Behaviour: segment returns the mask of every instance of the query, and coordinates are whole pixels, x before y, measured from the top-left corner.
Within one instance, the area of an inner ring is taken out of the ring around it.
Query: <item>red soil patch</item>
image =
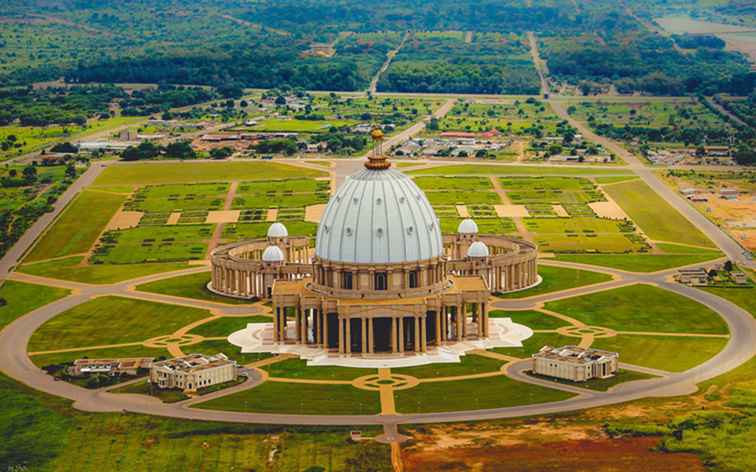
[[[689,472],[706,471],[697,455],[686,453],[665,453],[652,450],[658,443],[658,438],[646,437],[642,438],[584,440],[539,443],[535,442],[505,446],[480,445],[473,447],[446,449],[442,455],[435,451],[427,451],[411,449],[402,452],[405,471],[423,471],[427,470],[444,471],[497,471],[501,470],[523,472],[561,471],[570,472],[581,470],[600,472],[633,471],[638,470],[676,472]]]

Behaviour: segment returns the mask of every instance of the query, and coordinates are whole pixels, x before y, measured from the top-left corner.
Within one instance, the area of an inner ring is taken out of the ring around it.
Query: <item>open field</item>
[[[486,409],[563,400],[570,398],[572,394],[565,392],[528,384],[520,383],[503,376],[496,376],[486,378],[456,381],[452,387],[445,382],[422,383],[411,389],[394,392],[397,410],[401,413],[417,413],[447,411],[453,411],[459,409],[462,404],[466,410]]]
[[[163,390],[155,388],[154,390],[150,388],[150,384],[145,380],[113,389],[108,391],[111,393],[134,394],[151,395],[166,403],[173,403],[188,399],[189,397],[179,390]]]
[[[756,288],[752,287],[747,288],[735,287],[705,287],[703,290],[728,300],[739,306],[747,311],[756,318]]]
[[[497,176],[520,175],[544,176],[548,175],[557,176],[583,176],[596,175],[603,176],[626,175],[632,175],[631,171],[622,169],[592,168],[588,167],[584,168],[566,167],[549,167],[506,165],[443,165],[410,171],[407,173],[411,175],[468,176],[473,175],[488,176],[493,175]]]
[[[178,225],[176,226],[144,226],[108,232],[104,234],[94,252],[92,259],[94,263],[119,264],[145,263],[152,262],[171,262],[198,259],[203,259],[207,250],[207,245],[212,233],[212,225]]]
[[[723,319],[714,311],[686,297],[649,285],[638,284],[566,299],[549,302],[544,305],[547,309],[573,317],[589,325],[601,326],[620,331],[642,331],[676,333],[696,333],[725,334],[729,332]],[[643,302],[643,310],[638,310],[638,300]]]
[[[557,260],[587,264],[635,272],[653,272],[686,265],[700,263],[721,257],[721,252],[713,251],[696,254],[652,254],[557,254]]]
[[[273,377],[307,379],[334,380],[351,380],[364,375],[368,375],[375,372],[374,369],[368,369],[326,366],[307,366],[307,361],[300,359],[288,359],[281,362],[277,362],[261,368],[266,371]]]
[[[241,348],[231,344],[226,339],[220,340],[207,340],[191,346],[187,348],[187,352],[198,352],[208,355],[212,355],[220,353],[224,354],[241,365],[248,364],[272,357],[272,354],[266,353],[241,353]]]
[[[100,284],[114,283],[139,277],[187,268],[186,262],[153,263],[135,264],[99,264],[81,265],[83,257],[79,256],[74,256],[67,258],[21,265],[18,270],[21,272],[40,276],[87,283]]]
[[[214,183],[212,184],[176,184],[170,185],[148,186],[139,189],[127,203],[124,209],[132,211],[153,212],[178,212],[190,210],[214,210],[222,208],[225,197],[228,190],[228,183]]]
[[[450,377],[468,375],[490,372],[498,372],[503,363],[502,361],[481,356],[471,353],[461,357],[460,363],[438,363],[420,366],[397,368],[391,369],[392,373],[416,377],[420,379],[433,378]]]
[[[547,345],[552,346],[561,346],[574,344],[580,340],[578,338],[561,335],[557,333],[537,333],[522,342],[523,346],[519,347],[493,348],[492,351],[502,354],[522,358],[527,358],[539,351],[542,347]]]
[[[714,247],[712,242],[671,206],[640,180],[635,180],[604,187],[606,191],[638,225],[649,238],[659,241],[681,243],[707,247]]]
[[[27,262],[35,261],[87,252],[96,241],[100,233],[126,199],[125,195],[88,191],[84,191],[73,201],[52,227],[43,236],[26,259]]]
[[[271,223],[266,222],[264,223],[243,223],[229,224],[224,226],[223,239],[231,241],[249,239],[262,238],[266,236],[269,227]],[[284,221],[290,236],[315,236],[318,224],[294,220],[296,221]]]
[[[513,311],[493,310],[488,313],[491,318],[511,318],[513,322],[525,325],[534,330],[550,330],[569,325],[567,321],[536,310]]]
[[[0,296],[6,303],[0,307],[0,330],[20,316],[63,297],[69,294],[69,290],[64,289],[25,283],[10,280],[6,280],[0,288]]]
[[[143,341],[153,337],[170,334],[192,322],[209,316],[207,311],[194,308],[109,296],[92,300],[65,312],[44,324],[35,332],[30,341],[28,349],[32,351],[40,351],[126,343]]]
[[[615,220],[586,217],[577,217],[573,218],[525,218],[524,221],[528,231],[534,234],[541,251],[566,252],[599,252],[616,253],[641,251],[646,247],[646,243],[633,229],[632,225]]]
[[[86,126],[72,125],[51,125],[43,127],[19,126],[21,125],[0,126],[0,142],[5,141],[7,136],[14,135],[22,146],[0,151],[0,160],[18,156],[42,149],[46,146],[57,142],[72,141],[84,138],[89,135],[131,124],[138,123],[146,119],[143,117],[125,117],[121,116],[99,120],[91,119]]]
[[[270,118],[265,120],[261,123],[251,128],[252,130],[262,132],[295,132],[310,133],[327,131],[330,127],[341,127],[355,125],[357,122],[353,120],[341,120],[337,119],[319,120],[279,119]]]
[[[268,381],[257,387],[196,405],[195,408],[235,411],[277,413],[342,415],[347,414],[376,414],[381,410],[377,392],[367,391],[355,388],[350,385],[304,384],[297,384],[282,382],[272,382]]]
[[[498,297],[507,299],[528,297],[572,288],[604,282],[608,281],[612,279],[609,275],[596,272],[586,271],[567,268],[539,265],[538,271],[543,280],[539,285],[533,288],[508,294],[499,294]]]
[[[209,272],[204,272],[160,280],[137,286],[137,290],[143,291],[204,300],[228,304],[246,304],[250,302],[241,300],[215,294],[209,291],[206,287],[211,277]]]
[[[218,337],[227,336],[236,331],[246,328],[247,324],[252,323],[271,323],[273,318],[266,316],[256,315],[252,316],[238,317],[238,316],[218,318],[209,322],[193,328],[189,333],[209,337]]]
[[[595,340],[593,347],[604,349],[621,353],[621,361],[642,366],[676,372],[680,372],[691,368],[704,362],[718,353],[727,343],[727,339],[717,338],[684,337],[645,336],[619,336],[611,338],[603,338]]]
[[[144,163],[125,165],[109,166],[95,181],[93,187],[132,185],[151,185],[177,183],[221,182],[233,180],[251,180],[280,179],[292,177],[326,177],[326,173],[311,169],[264,161],[252,161],[250,162],[221,162],[203,163],[183,162],[179,164],[173,163]]]
[[[525,135],[536,130],[545,135],[555,133],[558,123],[562,121],[551,109],[548,103],[537,101],[529,101],[509,100],[505,102],[491,103],[481,103],[465,101],[457,103],[453,109],[439,122],[439,130],[446,131],[463,131],[482,132],[494,129],[504,133],[510,133],[518,135]]]

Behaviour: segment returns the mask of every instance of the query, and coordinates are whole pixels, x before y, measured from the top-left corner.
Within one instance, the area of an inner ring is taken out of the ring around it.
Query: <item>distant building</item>
[[[680,190],[680,193],[684,196],[688,198],[690,198],[698,192],[698,190],[694,188],[684,188]]]
[[[679,283],[692,286],[707,286],[709,282],[709,277],[707,271],[701,267],[696,267],[694,268],[682,268],[677,271],[676,279]]]
[[[730,275],[735,283],[739,285],[745,285],[749,283],[749,280],[745,273],[741,272],[737,272],[733,271]]]
[[[608,378],[614,376],[618,369],[619,353],[589,348],[585,348],[569,345],[558,348],[545,346],[537,353],[533,355],[533,373],[546,376],[578,382],[582,382],[595,378]]]
[[[201,354],[195,354],[154,363],[150,369],[149,382],[162,389],[180,389],[187,392],[234,380],[237,376],[237,363],[228,359],[223,353],[209,356]]]
[[[738,198],[739,192],[737,189],[731,188],[721,188],[719,192],[720,198],[728,200],[735,200]]]
[[[137,141],[93,141],[91,142],[80,142],[76,144],[80,151],[122,151],[131,146],[137,146],[141,143]]]
[[[77,359],[69,369],[69,373],[74,376],[79,376],[98,373],[113,375],[119,374],[128,375],[137,375],[139,369],[150,369],[154,358],[125,358],[121,359]]]

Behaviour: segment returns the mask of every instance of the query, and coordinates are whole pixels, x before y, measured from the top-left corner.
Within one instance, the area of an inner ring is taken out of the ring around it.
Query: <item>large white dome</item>
[[[393,169],[377,170],[366,169],[348,178],[328,203],[318,229],[316,244],[316,254],[320,259],[349,263],[397,263],[425,260],[443,256],[443,244],[438,220],[425,195],[409,177]]]

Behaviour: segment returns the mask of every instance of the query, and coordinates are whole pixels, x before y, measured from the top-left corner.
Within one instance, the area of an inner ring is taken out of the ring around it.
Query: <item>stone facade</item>
[[[574,346],[566,346],[559,348],[544,346],[539,352],[533,355],[533,373],[546,376],[578,382],[582,382],[596,378],[610,378],[618,371],[619,353],[595,349],[587,349]]]
[[[161,389],[180,389],[186,392],[191,392],[214,385],[231,381],[237,378],[237,366],[235,362],[230,360],[223,354],[208,356],[200,354],[192,354],[186,356],[153,363],[150,370],[149,381]]]

